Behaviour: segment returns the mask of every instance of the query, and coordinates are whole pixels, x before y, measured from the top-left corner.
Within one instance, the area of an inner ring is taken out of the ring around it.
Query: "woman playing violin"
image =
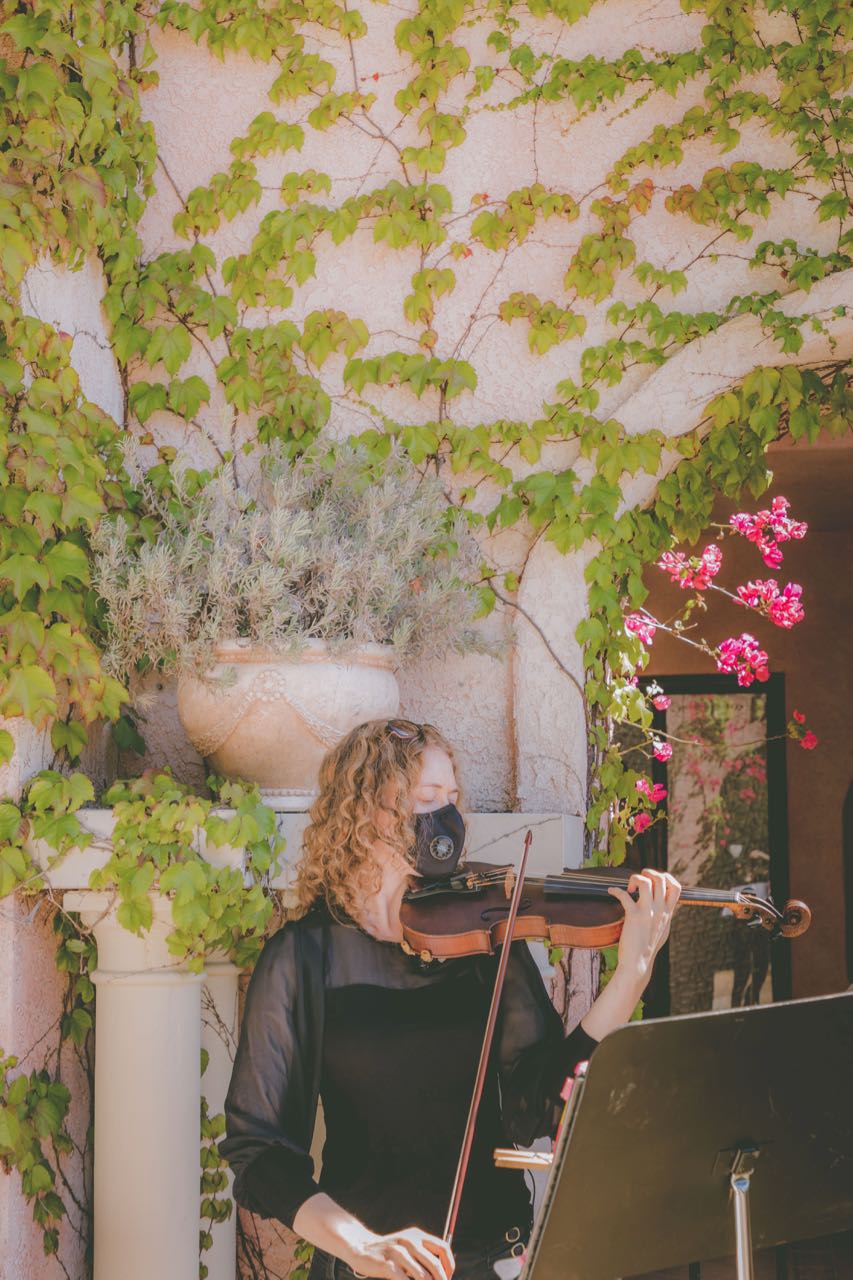
[[[426,961],[403,950],[399,913],[404,894],[420,877],[455,868],[466,838],[455,758],[451,746],[435,727],[395,719],[358,725],[325,757],[295,883],[301,912],[267,940],[251,977],[226,1105],[226,1136],[219,1149],[233,1169],[236,1203],[282,1223],[316,1246],[309,1280],[352,1280],[354,1275],[402,1280],[494,1280],[502,1260],[520,1252],[531,1230],[531,1201],[523,1171],[495,1168],[493,1148],[553,1135],[561,1111],[560,1089],[579,1061],[589,1058],[600,1039],[629,1018],[649,980],[655,956],[666,939],[681,886],[668,874],[647,870],[612,891],[626,910],[615,973],[579,1025],[567,1037],[531,953],[522,941],[511,947],[496,1030],[452,1250],[441,1237],[465,1126],[497,961],[485,955]],[[309,1154],[318,1094],[323,1101],[326,1135],[319,1183]]]

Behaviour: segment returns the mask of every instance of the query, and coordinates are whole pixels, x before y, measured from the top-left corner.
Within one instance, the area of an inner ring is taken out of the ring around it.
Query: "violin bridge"
[[[510,866],[507,869],[504,884],[504,888],[505,896],[508,900],[512,898],[516,877],[514,868]]]

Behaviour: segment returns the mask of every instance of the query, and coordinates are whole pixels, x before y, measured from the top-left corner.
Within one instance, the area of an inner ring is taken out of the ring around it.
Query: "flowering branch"
[[[714,590],[744,608],[753,610],[788,631],[805,618],[801,584],[790,582],[781,587],[775,579],[749,581],[732,592],[715,581],[722,567],[723,553],[718,541],[725,536],[743,536],[757,547],[766,565],[777,570],[783,561],[782,544],[805,537],[808,524],[790,518],[788,499],[776,497],[769,508],[754,514],[740,513],[732,516],[727,525],[716,524],[717,539],[693,558],[680,551],[664,551],[656,565],[682,589],[694,593],[673,621],[662,622],[644,607],[624,617],[625,630],[642,644],[639,664],[633,674],[626,677],[626,694],[631,690],[653,710],[666,711],[672,701],[654,681],[640,692],[638,673],[659,629],[711,657],[720,673],[736,675],[739,687],[746,688],[770,679],[769,656],[753,635],[745,631],[713,645],[703,637],[686,635],[687,621],[695,608],[708,609],[706,594]],[[650,811],[666,797],[666,789],[643,776],[635,781],[635,795],[624,792],[616,819],[635,835],[647,830],[658,818]],[[784,736],[798,742],[806,751],[816,748],[818,737],[805,727],[806,715],[795,709]],[[649,729],[646,746],[655,760],[665,762],[673,756],[673,737]]]

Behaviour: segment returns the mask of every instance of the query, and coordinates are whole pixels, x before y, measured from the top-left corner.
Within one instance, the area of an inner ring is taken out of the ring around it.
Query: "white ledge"
[[[529,827],[533,833],[529,872],[542,874],[580,865],[583,845],[583,819],[575,815],[547,813],[467,813],[468,836],[466,855],[470,860],[517,864],[520,858],[525,833]],[[79,810],[76,816],[94,838],[87,848],[74,847],[61,857],[43,840],[29,840],[27,849],[53,890],[88,890],[92,872],[103,868],[112,854],[112,832],[116,824],[112,809],[90,808]],[[269,882],[272,888],[286,892],[292,887],[304,830],[308,820],[307,813],[279,812],[277,829],[287,842],[281,861],[283,871]],[[245,869],[244,850],[226,846],[210,846],[201,831],[195,847],[213,866]],[[222,809],[214,811],[225,819],[233,814],[233,810]]]

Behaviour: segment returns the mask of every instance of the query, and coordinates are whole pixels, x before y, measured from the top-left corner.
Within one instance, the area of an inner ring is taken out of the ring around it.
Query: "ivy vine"
[[[141,746],[128,690],[101,669],[104,612],[90,584],[89,535],[104,514],[133,516],[138,500],[124,467],[123,444],[134,439],[155,482],[168,491],[177,431],[205,461],[193,484],[275,439],[296,457],[345,411],[375,465],[398,439],[414,465],[446,476],[448,496],[486,534],[517,526],[565,554],[585,551],[588,613],[575,635],[584,653],[583,703],[589,736],[588,849],[597,861],[624,858],[636,781],[610,740],[614,718],[651,727],[649,700],[629,681],[646,659],[641,641],[622,626],[625,611],[643,604],[643,568],[680,540],[694,541],[709,519],[714,493],[759,495],[767,485],[766,448],[783,435],[806,439],[850,429],[850,389],[841,359],[810,368],[798,360],[806,332],[825,329],[833,317],[779,306],[787,293],[810,290],[851,263],[849,7],[826,0],[680,0],[685,15],[698,15],[695,48],[628,48],[616,57],[569,57],[541,38],[538,23],[573,25],[604,6],[592,0],[419,1],[396,24],[393,104],[403,127],[389,128],[383,68],[362,68],[358,55],[370,13],[333,0],[166,0],[155,12],[135,1],[0,0],[0,615],[0,714],[49,727],[55,766],[32,779],[22,799],[0,802],[0,896],[49,890],[49,875],[31,861],[32,840],[44,840],[57,857],[89,840],[77,814],[94,799],[90,781],[69,767],[81,757],[91,725],[108,720],[120,746]],[[221,786],[202,798],[161,772],[114,785],[105,798],[117,816],[112,855],[91,886],[116,889],[121,923],[138,933],[150,923],[150,888],[171,895],[174,958],[198,970],[217,948],[250,966],[273,910],[264,884],[280,851],[272,818],[252,788]],[[534,181],[499,197],[481,191],[459,209],[447,173],[482,116],[498,130],[512,112],[558,111],[568,128],[608,105],[626,116],[658,103],[662,120],[620,154],[591,192]],[[242,53],[269,70],[269,104],[231,144],[226,166],[189,191],[167,167],[144,111],[144,93],[157,85],[157,38],[167,29],[222,59]],[[696,428],[668,439],[661,430],[630,431],[603,407],[612,388],[643,375],[740,316],[752,316],[786,360],[757,368],[713,400]],[[68,1101],[58,1076],[19,1072],[8,1055],[0,1073],[0,1160],[19,1169],[48,1253],[56,1251],[63,1206],[44,1141],[63,1154]],[[124,397],[121,424],[85,397],[71,358],[72,336],[30,313],[26,276],[46,257],[72,269],[91,259],[104,275],[103,308]],[[336,307],[300,311],[300,292],[329,254],[363,236],[412,267],[392,336]],[[529,420],[476,420],[477,347],[493,325],[520,328],[534,360],[566,354],[561,377]],[[332,130],[369,138],[383,154],[382,179],[338,201],[333,176],[297,161],[308,140]],[[57,966],[70,977],[60,1035],[82,1048],[92,1027],[92,937],[59,908]],[[553,232],[570,246],[546,293],[499,288],[503,269],[520,247]],[[726,254],[754,268],[761,286],[706,310],[678,310],[677,297]],[[493,266],[494,289],[477,304],[461,339],[451,342],[444,317],[473,255]],[[176,197],[175,247],[150,255],[138,225],[157,181]],[[641,250],[648,217],[668,215],[676,229],[703,230],[702,248],[662,261]],[[498,574],[483,565],[482,612],[515,604],[525,568]],[[807,240],[770,234],[768,219],[792,199],[811,210],[813,233]],[[215,868],[198,854],[194,831],[245,853],[246,867]],[[700,143],[720,159],[693,183],[667,177]],[[647,507],[622,510],[626,477],[663,475]],[[218,254],[217,231],[266,209],[232,256]],[[792,160],[776,168],[753,144],[757,129],[786,143]],[[218,1221],[219,1169],[208,1163],[204,1219]],[[273,200],[263,178],[269,156],[283,158]],[[209,1162],[217,1118],[201,1117]],[[12,734],[0,730],[0,764],[13,756]]]

